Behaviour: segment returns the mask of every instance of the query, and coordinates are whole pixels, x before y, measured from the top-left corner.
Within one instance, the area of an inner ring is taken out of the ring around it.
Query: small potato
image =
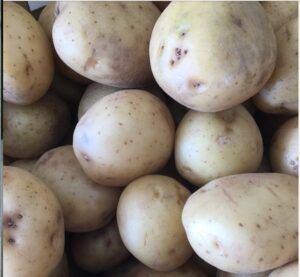
[[[96,230],[102,227],[110,221],[114,215],[121,192],[121,189],[117,188],[106,187],[95,183],[86,176],[80,166],[75,156],[71,145],[66,145],[51,150],[42,155],[33,169],[33,173],[46,183],[56,195],[62,205],[66,231],[73,232],[86,232]]]
[[[55,146],[60,142],[67,132],[70,125],[70,114],[67,106],[61,99],[53,95],[47,95],[31,105],[21,106],[9,103],[4,103],[3,116],[4,151],[5,154],[12,157],[24,159],[29,158],[34,158],[39,156],[49,149]]]
[[[17,167],[27,171],[31,173],[32,173],[33,169],[34,166],[38,159],[25,159],[23,160],[17,160],[11,163],[10,166]]]
[[[274,173],[254,173],[229,176],[211,181],[191,195],[185,204],[182,215],[182,220],[189,242],[198,256],[217,268],[228,272],[249,274],[270,270],[297,259],[298,223],[298,184],[296,176]]]
[[[28,172],[15,167],[5,166],[3,170],[3,239],[2,243],[3,247],[3,276],[12,277],[33,277],[48,276],[56,266],[62,257],[64,249],[64,225],[61,207],[57,199],[42,181]]]
[[[297,277],[298,275],[298,261],[292,263],[290,263],[286,265],[282,265],[284,266],[278,268],[271,272],[271,274],[267,277]]]
[[[190,182],[195,185],[200,186],[216,178],[229,175],[241,173],[255,172],[259,166],[262,159],[263,151],[263,144],[260,132],[254,120],[247,110],[241,105],[226,111],[215,113],[205,113],[193,111],[188,112],[180,123],[176,132],[175,147],[175,157],[176,167],[179,173]]]
[[[298,114],[298,16],[281,27],[276,33],[278,45],[278,55],[276,67],[271,77],[259,93],[253,98],[255,105],[265,113],[280,114]]]
[[[3,5],[4,24],[3,33],[3,90],[3,97],[5,101],[21,105],[30,104],[41,98],[47,91],[53,78],[54,68],[53,55],[50,42],[40,24],[34,19],[32,15],[19,5],[12,2],[5,2]]]
[[[88,272],[101,272],[109,270],[118,265],[125,260],[131,255],[125,247],[121,239],[116,221],[114,220],[107,225],[101,229],[96,231],[87,233],[79,234],[75,234],[72,240],[72,253],[74,260],[80,268]]]
[[[56,267],[49,276],[50,277],[69,277],[69,273],[68,262],[66,254],[64,252],[64,254],[60,261]]]
[[[73,139],[73,145],[76,156],[83,169],[88,176],[97,183],[109,186],[124,186],[133,180],[140,176],[156,172],[160,170],[167,162],[172,152],[174,137],[174,123],[169,111],[163,102],[149,92],[138,90],[123,90],[111,94],[103,98],[91,107],[80,120],[75,129]]]
[[[298,117],[294,117],[289,120],[280,127],[273,137],[270,149],[270,158],[272,169],[277,172],[298,176],[298,159],[299,161],[298,152]]]
[[[56,8],[57,15],[53,27],[53,40],[56,51],[60,57],[67,65],[80,74],[98,83],[123,88],[134,88],[144,86],[153,82],[148,53],[150,36],[154,25],[160,13],[157,7],[150,2],[58,2]]]
[[[169,4],[158,19],[152,32],[150,43],[150,61],[153,74],[160,87],[170,96],[181,104],[191,109],[204,112],[214,112],[229,109],[245,101],[257,93],[264,85],[271,75],[276,63],[277,48],[275,35],[262,6],[256,2],[244,2],[240,1],[224,2],[213,1],[204,2],[174,1]]]
[[[127,249],[141,262],[152,269],[159,271],[171,271],[184,264],[192,256],[192,250],[187,240],[181,221],[181,215],[183,207],[190,194],[189,191],[174,179],[166,176],[158,175],[149,175],[137,179],[129,184],[123,192],[120,198],[117,209],[117,221],[121,237]]]

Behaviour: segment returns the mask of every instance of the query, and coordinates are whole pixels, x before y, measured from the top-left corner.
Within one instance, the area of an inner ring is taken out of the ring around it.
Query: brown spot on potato
[[[239,226],[241,227],[245,226],[241,223],[239,223]]]
[[[261,228],[260,224],[256,224],[256,226],[258,229],[262,229]]]
[[[220,135],[222,136],[218,136],[216,140],[216,141],[219,145],[223,145],[228,144],[231,142],[231,138],[230,137],[225,135]]]
[[[175,254],[176,250],[173,248],[171,249],[167,252],[171,255]]]
[[[83,69],[85,70],[83,71],[87,71],[90,67],[91,68],[95,69],[95,67],[98,62],[98,60],[96,58],[96,50],[97,49],[93,48],[92,53],[88,59],[87,60],[85,64]]]
[[[231,14],[231,16],[233,24],[237,25],[239,28],[242,28],[242,20],[239,18]]]
[[[8,241],[9,244],[14,244],[15,243],[15,239],[13,238],[9,238]]]
[[[82,156],[85,161],[89,162],[90,160],[89,156],[83,153],[82,152]]]
[[[170,60],[170,65],[173,66],[175,62],[174,60]]]
[[[278,195],[271,189],[273,188],[267,187],[267,189],[274,197],[278,198]]]
[[[261,257],[259,260],[259,262],[263,262],[264,259]]]
[[[237,203],[229,193],[223,188],[222,187],[222,191],[229,201],[235,204],[235,205],[239,205]]]

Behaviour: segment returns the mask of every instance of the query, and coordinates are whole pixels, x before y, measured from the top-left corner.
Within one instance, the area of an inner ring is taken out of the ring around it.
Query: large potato
[[[71,145],[66,145],[50,150],[40,157],[33,170],[33,173],[46,183],[56,195],[62,205],[66,230],[72,232],[86,232],[95,230],[102,227],[109,222],[114,215],[121,192],[119,188],[106,187],[95,183],[86,176],[80,166],[75,156]]]
[[[154,4],[150,2],[59,2],[56,7],[57,15],[52,32],[54,45],[57,52],[60,57],[67,65],[80,74],[96,82],[117,87],[126,88],[140,87],[146,84],[153,81],[148,54],[149,42],[153,27],[160,13]]]
[[[183,209],[182,220],[188,239],[195,252],[203,259],[214,266],[224,271],[235,273],[257,273],[272,269],[297,259],[298,223],[298,191],[297,178],[289,175],[274,173],[254,173],[229,176],[214,180],[198,190],[188,199]]]
[[[11,2],[4,2],[3,7],[4,22],[3,39],[4,39],[3,46],[3,97],[5,101],[17,104],[30,104],[36,101],[44,95],[49,87],[53,78],[54,70],[53,56],[50,42],[38,22],[34,19],[32,15],[19,5]]]
[[[254,98],[255,105],[264,112],[268,113],[289,114],[298,114],[298,16],[281,27],[276,33],[278,45],[278,56],[276,68],[271,77],[262,89]]]
[[[174,179],[166,176],[158,175],[149,175],[137,179],[129,184],[122,193],[117,208],[117,221],[121,237],[126,247],[137,259],[150,268],[159,271],[168,271],[173,270],[182,265],[192,256],[192,250],[187,240],[181,221],[181,215],[183,207],[190,194],[189,191]]]
[[[291,263],[278,268],[271,272],[271,274],[267,277],[295,277],[299,276],[298,273],[298,261]]]
[[[150,43],[150,60],[153,73],[156,80],[163,90],[178,102],[189,108],[200,111],[213,112],[228,109],[246,100],[258,92],[270,77],[276,63],[276,41],[273,30],[261,5],[255,2],[183,2],[171,2],[158,19],[153,30]]]
[[[3,259],[3,276],[12,277],[35,277],[48,276],[56,266],[62,257],[64,249],[64,226],[62,212],[59,202],[52,192],[46,186],[42,181],[24,170],[13,167],[4,167],[3,174]]]
[[[34,166],[38,159],[26,159],[22,160],[17,160],[11,163],[10,166],[17,167],[27,171],[31,173],[32,173]]]
[[[114,220],[103,228],[99,230],[87,233],[79,234],[75,234],[72,240],[72,252],[73,258],[79,267],[88,272],[100,272],[109,270],[118,265],[131,255],[130,254],[124,245],[121,239],[116,221]]]
[[[61,99],[53,95],[47,95],[31,105],[21,106],[9,103],[4,103],[3,114],[4,153],[9,156],[17,158],[34,158],[39,156],[49,149],[57,145],[65,135],[68,130],[70,123],[70,114],[67,106]]]
[[[207,113],[192,111],[188,112],[180,123],[176,132],[175,147],[175,160],[177,169],[180,174],[190,182],[195,185],[200,186],[216,178],[229,175],[241,173],[255,172],[259,166],[262,159],[263,151],[263,144],[260,132],[254,120],[247,110],[241,105],[226,111],[215,113]]]
[[[275,134],[272,140],[270,151],[270,160],[272,168],[274,171],[293,175],[298,176],[298,159],[299,161],[298,152],[298,117],[294,117],[289,120],[280,127]]]
[[[75,154],[83,169],[88,176],[97,183],[110,186],[122,186],[126,185],[131,181],[140,176],[156,172],[164,166],[168,160],[172,152],[174,136],[174,124],[170,113],[166,106],[156,97],[146,91],[138,90],[123,90],[111,94],[105,97],[92,106],[80,120],[77,125],[74,132],[73,143]]]

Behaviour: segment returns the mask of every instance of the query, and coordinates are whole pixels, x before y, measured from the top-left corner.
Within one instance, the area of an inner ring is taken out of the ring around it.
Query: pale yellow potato
[[[270,271],[263,272],[259,273],[247,274],[231,273],[219,270],[218,269],[216,277],[268,277],[270,272]]]
[[[109,186],[124,186],[133,180],[140,176],[153,173],[159,171],[167,162],[172,152],[174,137],[174,123],[171,115],[168,109],[162,101],[150,93],[142,90],[123,90],[111,94],[103,98],[91,107],[80,120],[75,129],[73,139],[73,146],[75,154],[85,173],[93,180],[97,183]]]
[[[298,114],[298,16],[282,26],[276,33],[278,45],[278,55],[276,67],[271,77],[259,93],[253,98],[256,106],[265,113],[280,114]]]
[[[182,215],[182,221],[189,241],[197,255],[212,265],[224,271],[235,273],[256,273],[270,270],[297,259],[298,241],[298,182],[296,177],[290,175],[275,173],[254,173],[252,174],[242,174],[224,177],[212,181],[192,194],[185,204]]]
[[[277,131],[272,139],[270,149],[270,160],[272,168],[275,172],[284,173],[292,175],[298,176],[298,159],[299,161],[298,152],[298,117],[294,117],[283,124]]]
[[[34,104],[23,106],[17,105],[5,102],[3,109],[3,123],[4,145],[4,153],[9,156],[22,159],[29,158],[34,158],[39,156],[49,149],[56,146],[66,134],[70,125],[70,113],[68,107],[58,96],[48,94]]]
[[[33,168],[38,159],[26,159],[22,160],[17,160],[11,163],[10,166],[17,167],[27,171],[31,173],[32,173]]]
[[[298,277],[298,261],[292,263],[290,263],[286,265],[282,265],[284,266],[278,268],[271,272],[271,274],[267,276],[270,277]]]
[[[52,31],[54,45],[57,53],[64,62],[76,72],[96,82],[112,86],[123,88],[134,88],[143,86],[153,81],[148,54],[149,42],[152,30],[155,23],[160,14],[158,8],[151,2],[58,2],[56,9],[57,16],[54,23]]]
[[[276,39],[271,25],[261,5],[257,2],[183,2],[171,2],[158,19],[153,30],[150,42],[150,61],[153,74],[157,82],[162,89],[179,103],[191,109],[206,112],[213,112],[225,110],[240,104],[254,95],[260,90],[269,78],[275,66],[277,50]]]
[[[262,1],[261,4],[263,7],[267,15],[269,20],[275,31],[277,30],[284,24],[290,20],[298,16],[298,2],[296,1]]]
[[[226,111],[215,113],[208,113],[193,111],[189,111],[184,117],[177,128],[175,142],[175,161],[178,172],[186,179],[194,185],[201,186],[210,181],[219,177],[226,176],[234,174],[255,172],[261,163],[263,152],[263,141],[259,130],[254,120],[247,110],[241,105]]]
[[[53,78],[54,68],[53,55],[50,42],[40,24],[35,20],[33,16],[18,4],[11,2],[4,2],[3,7],[4,24],[3,33],[3,97],[5,101],[21,105],[30,104],[41,98],[47,91]]]
[[[77,265],[82,269],[88,272],[94,272],[94,273],[106,271],[111,269],[118,265],[127,259],[130,255],[129,251],[125,247],[121,239],[116,221],[112,220],[108,225],[99,230],[87,233],[80,234],[76,234],[73,236],[71,245],[73,258]]]
[[[3,276],[14,277],[37,277],[48,276],[56,266],[62,257],[64,249],[64,225],[62,211],[59,202],[53,193],[41,180],[24,170],[15,167],[5,166],[3,170],[3,245]]]
[[[121,237],[127,249],[141,262],[152,269],[159,271],[170,271],[175,269],[184,264],[192,256],[192,250],[189,244],[181,222],[181,215],[183,207],[187,199],[190,195],[190,192],[173,178],[161,175],[148,175],[139,178],[130,183],[123,191],[120,198],[117,209],[117,222]]]
[[[73,232],[86,232],[96,230],[102,227],[106,224],[113,218],[121,192],[119,188],[106,187],[95,183],[86,176],[80,166],[75,156],[71,145],[65,145],[51,150],[42,155],[37,162],[32,172],[46,183],[51,190],[55,193],[62,206],[64,217],[66,231]]]
[[[48,277],[69,277],[69,269],[67,257],[65,253],[64,254],[60,261],[56,267]]]

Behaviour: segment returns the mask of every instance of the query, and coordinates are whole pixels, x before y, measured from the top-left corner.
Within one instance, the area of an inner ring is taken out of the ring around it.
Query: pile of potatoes
[[[297,276],[298,264],[298,8],[297,2],[185,2],[168,3],[144,2],[50,2],[41,12],[38,19],[15,2],[3,3],[3,133],[4,137],[3,202],[3,272],[6,277],[58,277],[109,276],[144,277],[151,276],[222,277]]]

